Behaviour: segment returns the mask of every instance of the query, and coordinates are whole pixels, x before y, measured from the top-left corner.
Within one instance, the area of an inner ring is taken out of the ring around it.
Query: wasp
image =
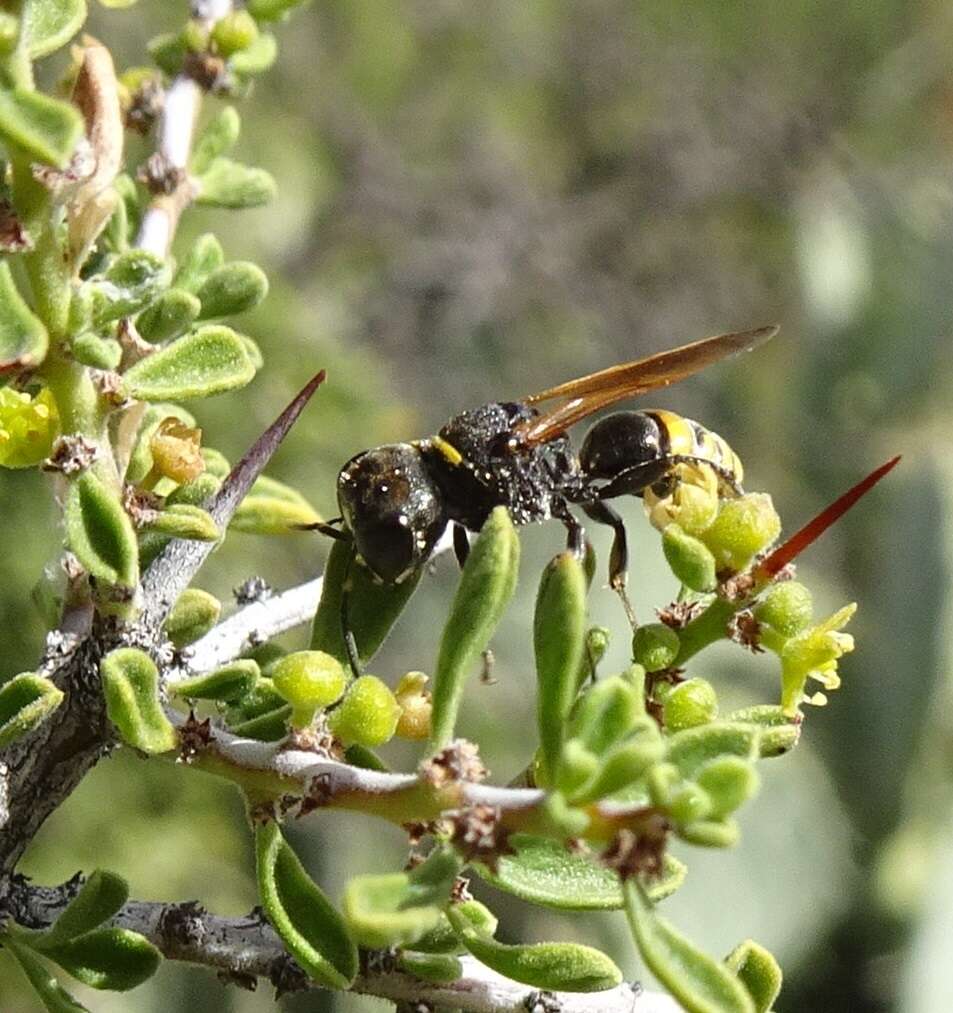
[[[556,519],[566,527],[568,548],[581,555],[585,550],[585,530],[571,508],[577,505],[591,520],[614,529],[609,578],[633,618],[624,592],[628,559],[626,532],[622,518],[607,501],[625,495],[641,496],[651,488],[659,497],[670,493],[679,480],[679,466],[691,464],[714,475],[721,496],[741,493],[742,464],[725,440],[698,423],[665,410],[618,411],[594,423],[576,454],[566,430],[591,415],[630,398],[669,386],[732,354],[755,348],[778,332],[774,326],[718,335],[583,376],[516,401],[489,403],[455,416],[433,437],[372,448],[355,455],[341,468],[336,485],[341,517],[312,527],[353,543],[355,555],[381,583],[400,583],[423,568],[449,525],[453,525],[454,548],[462,566],[468,549],[467,531],[478,532],[496,506],[504,505],[517,525]]]

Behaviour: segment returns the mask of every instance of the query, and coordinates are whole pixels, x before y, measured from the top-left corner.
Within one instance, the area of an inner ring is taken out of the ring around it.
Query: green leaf
[[[201,175],[216,158],[229,152],[239,137],[241,126],[240,116],[234,106],[225,106],[208,124],[195,144],[190,167],[193,175]]]
[[[641,886],[631,878],[624,885],[627,917],[640,953],[646,965],[688,1013],[754,1013],[755,1007],[747,991],[734,974],[720,963],[699,950],[663,919],[657,916],[652,903]]]
[[[158,67],[171,77],[175,76],[181,69],[188,50],[183,32],[169,32],[159,34],[148,41],[147,50]]]
[[[145,526],[150,530],[178,538],[215,542],[221,537],[221,532],[210,514],[199,506],[183,503],[168,504]]]
[[[11,371],[33,368],[41,364],[48,350],[48,336],[45,326],[32,312],[21,295],[12,277],[8,262],[4,259],[0,264],[0,376]]]
[[[731,819],[700,819],[693,822],[685,823],[678,828],[678,836],[686,842],[700,847],[723,848],[733,847],[738,841],[740,833],[737,823]]]
[[[783,978],[781,969],[773,955],[763,947],[749,939],[742,942],[725,959],[726,966],[737,975],[748,991],[754,1003],[756,1013],[769,1013],[780,992]]]
[[[29,948],[16,942],[9,934],[0,935],[1,942],[14,956],[49,1013],[89,1013],[87,1008],[78,1003],[59,983],[42,960]]]
[[[466,950],[444,912],[437,927],[413,945],[416,951],[431,954],[463,954]],[[489,909],[479,901],[469,900],[454,905],[454,909],[458,917],[464,919],[476,933],[486,936],[491,936],[495,933],[498,923],[497,919]]]
[[[182,400],[208,396],[244,386],[254,377],[254,368],[238,335],[228,327],[212,325],[200,328],[164,347],[132,366],[124,375],[125,387],[130,396],[140,400]]]
[[[167,263],[155,255],[144,250],[132,249],[116,257],[101,278],[96,278],[89,283],[93,299],[93,318],[95,326],[100,327],[111,321],[137,313],[157,298],[170,283],[171,269]]]
[[[195,295],[210,273],[224,264],[224,252],[218,239],[210,232],[198,237],[188,253],[183,259],[173,279],[173,286]]]
[[[217,700],[228,702],[239,700],[253,689],[259,677],[260,672],[258,664],[250,659],[239,659],[211,673],[179,681],[170,687],[171,693],[182,698]]]
[[[566,723],[576,694],[577,679],[585,645],[587,584],[582,564],[575,555],[567,551],[554,558],[544,571],[537,596],[534,624],[534,642],[537,677],[537,719],[540,741],[540,759],[544,783],[551,784],[559,763]]]
[[[115,991],[125,991],[136,987],[154,975],[161,961],[161,953],[141,934],[123,928],[111,927],[91,931],[55,948],[46,948],[43,952],[76,979],[93,988]]]
[[[95,870],[86,880],[78,894],[74,897],[49,929],[30,935],[30,945],[41,952],[64,945],[77,937],[96,929],[119,911],[128,898],[128,885],[125,879],[114,873],[104,870]]]
[[[715,557],[703,541],[687,533],[675,522],[666,526],[663,532],[663,552],[671,570],[681,583],[693,590],[701,592],[713,590],[717,583]]]
[[[48,679],[32,673],[22,673],[0,686],[0,748],[5,747],[38,727],[58,708],[64,698],[64,693]]]
[[[355,560],[352,565],[353,550],[350,544],[336,540],[332,546],[325,569],[321,597],[313,622],[310,647],[330,654],[345,666],[350,664],[342,632],[342,591],[346,578],[350,584],[346,622],[354,636],[360,661],[365,664],[374,656],[393,626],[416,587],[420,577],[418,572],[399,584],[384,584],[375,582],[367,568]]]
[[[197,297],[183,288],[173,287],[164,292],[146,309],[137,318],[136,325],[141,337],[151,342],[160,342],[183,334],[198,317],[201,310],[201,303]]]
[[[76,335],[71,342],[70,349],[74,358],[83,365],[102,370],[115,370],[121,361],[122,349],[119,343],[115,339],[102,336],[92,331],[86,331]]]
[[[565,942],[511,945],[504,944],[478,932],[452,906],[447,913],[452,926],[470,953],[487,966],[510,979],[542,989],[576,992],[594,992],[613,988],[622,981],[622,973],[610,958],[592,947]]]
[[[247,8],[254,18],[260,21],[276,21],[285,17],[293,8],[301,5],[305,0],[248,0]]]
[[[272,742],[282,739],[288,734],[288,723],[293,709],[289,703],[271,711],[237,723],[230,724],[231,731],[237,735],[261,741]]]
[[[198,189],[196,203],[201,205],[237,209],[261,206],[272,201],[277,193],[277,185],[271,174],[260,168],[250,167],[223,157],[215,159],[204,173],[196,178]]]
[[[136,533],[117,493],[101,481],[92,470],[87,470],[71,483],[65,509],[65,521],[69,547],[83,566],[92,576],[110,585],[120,585],[130,588],[137,586],[139,573]]]
[[[164,624],[164,631],[175,646],[180,648],[192,643],[210,631],[218,620],[222,609],[221,602],[211,594],[198,588],[188,588],[180,596],[172,608]]]
[[[628,737],[609,749],[602,755],[598,766],[589,779],[570,793],[571,802],[578,805],[604,798],[623,790],[643,776],[651,765],[661,760],[665,752],[665,746],[655,721],[646,716],[637,719]]]
[[[707,793],[711,800],[710,818],[720,819],[732,813],[757,792],[759,785],[759,778],[752,762],[737,756],[728,755],[716,758],[703,765],[696,774],[694,780],[701,789]]]
[[[353,877],[346,886],[342,902],[342,909],[351,935],[360,946],[371,948],[382,948],[412,944],[437,927],[453,881],[452,875],[437,903],[416,903],[411,887],[411,877],[406,872],[380,875],[365,875]]]
[[[107,8],[118,9],[126,9],[134,5],[138,0],[99,0],[100,5]]]
[[[433,683],[433,706],[429,747],[431,751],[439,750],[452,738],[465,681],[474,668],[478,657],[486,647],[515,589],[519,562],[519,538],[504,506],[495,508],[483,527],[470,552],[444,628]]]
[[[759,740],[759,753],[762,758],[769,758],[785,754],[796,746],[800,738],[801,724],[792,720],[790,715],[779,705],[757,705],[728,714],[726,720],[733,723],[750,723],[762,729]]]
[[[718,721],[678,732],[669,738],[667,759],[678,768],[685,778],[693,778],[701,766],[711,760],[726,755],[738,756],[744,759],[754,759],[758,754],[759,729],[754,725]]]
[[[234,54],[229,61],[230,68],[236,74],[249,76],[261,74],[266,71],[274,64],[277,54],[277,43],[274,36],[264,31],[246,48]]]
[[[398,954],[397,965],[400,970],[417,978],[435,984],[448,984],[459,979],[463,972],[462,964],[456,957],[448,954],[431,954],[404,950]]]
[[[323,893],[307,874],[291,848],[285,840],[277,823],[271,822],[256,829],[257,874],[260,896],[265,913],[290,952],[309,976],[320,985],[336,989],[348,988],[358,972],[358,958],[356,946],[348,934],[343,919]]]
[[[625,737],[645,715],[643,698],[630,680],[622,676],[614,676],[601,680],[587,690],[578,700],[569,724],[568,734],[579,739],[582,745],[599,756]]]
[[[528,902],[559,910],[614,910],[624,907],[624,899],[618,876],[599,862],[596,857],[571,851],[556,840],[519,833],[508,839],[516,854],[500,856],[495,872],[482,865],[473,866],[479,875],[491,884]],[[650,897],[657,901],[672,894],[681,886],[687,871],[683,863],[666,852],[661,876],[644,882]]]
[[[22,44],[31,59],[37,59],[63,47],[81,27],[86,17],[86,5],[84,0],[24,0],[21,15],[22,26],[21,33]]]
[[[253,308],[266,297],[268,290],[268,280],[263,271],[254,263],[242,261],[234,261],[215,270],[207,277],[197,294],[201,302],[200,319],[206,319],[239,314]]]
[[[284,534],[299,533],[297,527],[319,521],[319,515],[303,495],[293,488],[266,476],[260,476],[237,509],[230,524],[230,530],[253,534]]]
[[[154,663],[143,651],[133,648],[120,648],[107,655],[99,665],[108,716],[126,743],[148,754],[164,753],[176,748],[178,741],[175,730],[163,712],[158,694],[158,672]]]

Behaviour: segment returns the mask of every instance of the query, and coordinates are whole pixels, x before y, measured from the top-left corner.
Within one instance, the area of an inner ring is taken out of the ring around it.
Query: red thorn
[[[901,459],[901,455],[897,455],[864,478],[822,511],[765,558],[755,570],[755,576],[762,579],[771,579],[785,566],[794,559],[819,537],[890,471],[894,468]]]

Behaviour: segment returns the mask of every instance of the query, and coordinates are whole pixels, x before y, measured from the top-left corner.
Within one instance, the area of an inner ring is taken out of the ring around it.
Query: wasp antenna
[[[764,559],[755,570],[755,576],[762,579],[770,579],[815,541],[834,523],[896,466],[901,459],[901,455],[897,455],[856,484],[822,511]]]

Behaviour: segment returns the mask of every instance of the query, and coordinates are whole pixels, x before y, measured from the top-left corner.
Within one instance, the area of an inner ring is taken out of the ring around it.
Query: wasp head
[[[386,583],[397,583],[414,573],[427,561],[447,523],[443,498],[418,448],[408,442],[376,448],[359,454],[345,465],[338,477],[338,501],[343,518],[353,536],[358,553],[372,573]]]

